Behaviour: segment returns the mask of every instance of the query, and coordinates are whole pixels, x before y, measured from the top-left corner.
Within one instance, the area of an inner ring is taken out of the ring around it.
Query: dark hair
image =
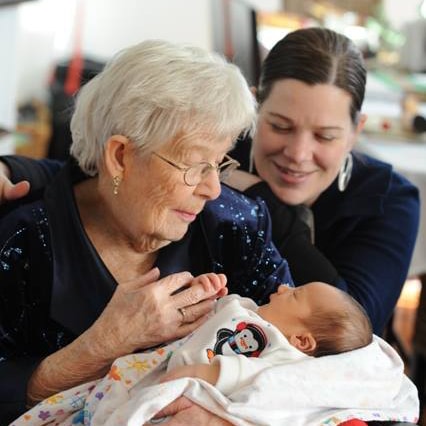
[[[324,310],[316,310],[314,313],[304,320],[304,322],[311,332],[317,343],[316,347],[309,355],[316,357],[341,353],[360,348],[366,346],[372,342],[373,333],[371,323],[363,307],[352,297],[339,289],[344,297],[343,304],[337,309],[334,307]]]
[[[310,85],[319,84],[332,84],[342,89],[351,95],[352,100],[350,113],[352,122],[357,125],[359,114],[364,98],[366,79],[366,70],[361,52],[350,39],[343,35],[324,28],[306,28],[289,33],[274,46],[265,59],[262,68],[258,92],[258,100],[261,105],[268,97],[275,82],[284,79],[294,79],[302,81]]]

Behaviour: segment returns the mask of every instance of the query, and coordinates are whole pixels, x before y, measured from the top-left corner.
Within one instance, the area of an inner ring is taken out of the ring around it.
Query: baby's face
[[[316,310],[322,307],[334,309],[342,305],[342,296],[339,290],[327,284],[320,282],[313,282],[294,288],[288,287],[283,285],[279,287],[277,291],[270,296],[270,302],[266,305],[260,307],[258,311],[260,316],[274,325],[287,337],[291,334],[299,332],[306,331],[305,326],[302,320],[308,317]]]

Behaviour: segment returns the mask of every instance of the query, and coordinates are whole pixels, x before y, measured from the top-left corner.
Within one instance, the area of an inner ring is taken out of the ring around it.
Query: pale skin
[[[257,128],[253,141],[253,159],[259,177],[242,171],[234,172],[227,183],[243,191],[261,180],[266,181],[271,189],[280,200],[289,205],[304,204],[310,207],[316,200],[331,184],[337,176],[347,154],[353,147],[366,121],[366,116],[362,114],[356,126],[351,120],[350,114],[351,96],[346,91],[330,84],[322,84],[310,85],[294,79],[284,79],[274,83],[272,90],[267,99],[260,106]]]
[[[104,161],[98,177],[90,179],[75,187],[75,195],[81,218],[87,234],[107,267],[119,284],[109,303],[94,324],[69,345],[45,358],[35,370],[28,384],[28,399],[31,404],[60,391],[90,380],[102,377],[116,358],[127,354],[187,335],[202,324],[213,307],[214,299],[226,294],[226,279],[192,282],[192,275],[187,272],[181,272],[159,279],[160,271],[153,267],[158,249],[183,237],[189,225],[203,208],[206,202],[215,198],[220,194],[220,183],[216,170],[209,173],[198,185],[191,187],[184,184],[182,173],[163,162],[137,155],[133,145],[128,139],[120,135],[115,135],[108,140],[105,146]],[[218,141],[207,148],[204,139],[196,138],[187,144],[188,155],[176,144],[165,145],[160,152],[174,159],[179,151],[186,162],[199,161],[220,162],[230,146],[230,140]],[[118,195],[112,192],[112,176],[121,176]],[[183,321],[179,308],[185,308],[185,321]],[[135,192],[146,197],[134,197]]]

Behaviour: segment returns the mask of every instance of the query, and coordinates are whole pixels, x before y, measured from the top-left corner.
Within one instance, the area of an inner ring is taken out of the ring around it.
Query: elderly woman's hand
[[[8,167],[4,163],[0,162],[0,204],[4,203],[4,202],[13,200],[18,199],[26,195],[29,191],[30,186],[29,182],[25,181],[18,182],[17,184],[13,184],[10,180],[10,173]]]
[[[226,279],[213,280],[209,283],[196,281],[192,284],[192,275],[187,272],[178,273],[159,279],[159,269],[155,268],[133,281],[119,284],[113,296],[103,312],[93,325],[69,345],[47,357],[42,361],[33,374],[28,385],[28,401],[31,405],[55,393],[86,381],[102,377],[116,358],[187,335],[202,324],[213,307],[215,297],[225,293]],[[184,315],[179,309],[184,309]]]
[[[98,350],[102,357],[106,355],[112,360],[120,356],[144,349],[185,336],[197,328],[207,319],[207,315],[213,308],[215,298],[224,294],[225,290],[226,280],[212,280],[208,282],[197,282],[191,285],[192,275],[187,272],[173,274],[159,280],[159,270],[155,268],[138,279],[130,282],[122,283],[118,286],[111,300],[88,334],[92,342],[93,347]]]
[[[231,426],[231,423],[221,418],[188,400],[186,397],[181,397],[159,412],[156,418],[171,416],[171,417],[160,424],[164,425],[171,426]],[[147,422],[144,426],[161,423],[159,421],[154,420],[151,422]]]

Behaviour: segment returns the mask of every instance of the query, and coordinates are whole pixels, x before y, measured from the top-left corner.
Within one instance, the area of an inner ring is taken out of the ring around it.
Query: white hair
[[[256,105],[247,83],[238,68],[218,55],[193,46],[175,44],[158,40],[150,40],[141,43],[120,52],[108,63],[102,72],[83,86],[78,95],[71,123],[72,139],[71,154],[76,158],[83,171],[91,175],[96,175],[103,155],[104,144],[114,133],[125,136],[132,140],[143,152],[151,152],[163,144],[185,135],[200,132],[209,133],[205,143],[230,137],[234,140],[241,132],[253,130],[255,121]]]

